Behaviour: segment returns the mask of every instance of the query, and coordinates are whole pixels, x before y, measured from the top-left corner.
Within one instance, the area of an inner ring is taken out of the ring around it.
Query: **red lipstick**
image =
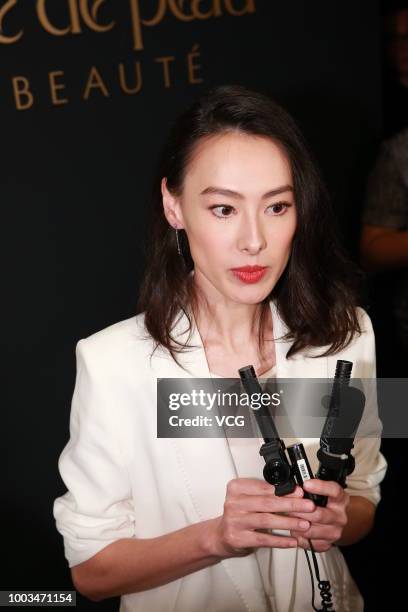
[[[262,266],[256,265],[251,266],[250,265],[231,269],[233,274],[243,282],[246,283],[255,283],[259,281],[263,277],[265,273],[267,268]]]

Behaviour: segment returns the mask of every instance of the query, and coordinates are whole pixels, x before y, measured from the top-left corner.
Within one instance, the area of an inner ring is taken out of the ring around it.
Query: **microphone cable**
[[[320,608],[315,607],[315,590],[313,573],[307,549],[304,550],[310,573],[312,586],[312,607],[317,612],[336,612],[333,607],[331,588],[330,582],[327,580],[321,580],[315,551],[311,541],[309,538],[308,542],[310,546],[315,573],[321,598],[321,603],[322,607]]]

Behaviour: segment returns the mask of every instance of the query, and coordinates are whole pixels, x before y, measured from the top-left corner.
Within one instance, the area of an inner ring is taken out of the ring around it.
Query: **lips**
[[[245,266],[231,269],[234,271],[241,272],[258,272],[264,270],[265,268],[264,266],[254,265],[252,266],[249,265]]]
[[[235,276],[241,281],[245,283],[255,283],[259,281],[264,275],[266,271],[267,267],[257,266],[245,266],[238,268],[233,268],[232,271]]]

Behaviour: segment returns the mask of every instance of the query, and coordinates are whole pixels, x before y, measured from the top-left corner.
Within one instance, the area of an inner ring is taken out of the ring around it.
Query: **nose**
[[[246,252],[252,255],[255,255],[266,248],[267,243],[261,222],[255,217],[249,218],[247,217],[242,220],[238,240],[238,246],[239,250]]]

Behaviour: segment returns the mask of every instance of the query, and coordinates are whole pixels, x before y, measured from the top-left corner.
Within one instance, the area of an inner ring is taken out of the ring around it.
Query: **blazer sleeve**
[[[98,357],[94,349],[88,345],[86,339],[81,339],[76,346],[76,380],[71,404],[70,423],[70,439],[60,455],[58,465],[61,476],[67,489],[66,493],[54,500],[53,511],[57,529],[63,535],[65,556],[70,568],[90,558],[111,543],[121,538],[134,537],[134,514],[130,482],[127,469],[122,456],[116,431],[115,412],[117,408],[109,379],[102,371],[102,367],[98,365]]]
[[[382,424],[379,418],[376,385],[376,359],[375,338],[371,320],[364,309],[359,308],[359,318],[363,332],[358,341],[361,345],[361,358],[359,375],[361,379],[366,399],[365,407],[362,420],[359,426],[352,451],[356,461],[355,469],[347,478],[347,492],[351,495],[359,495],[365,497],[377,506],[381,498],[380,484],[385,476],[387,468],[387,463],[383,455],[380,451],[381,441]]]

